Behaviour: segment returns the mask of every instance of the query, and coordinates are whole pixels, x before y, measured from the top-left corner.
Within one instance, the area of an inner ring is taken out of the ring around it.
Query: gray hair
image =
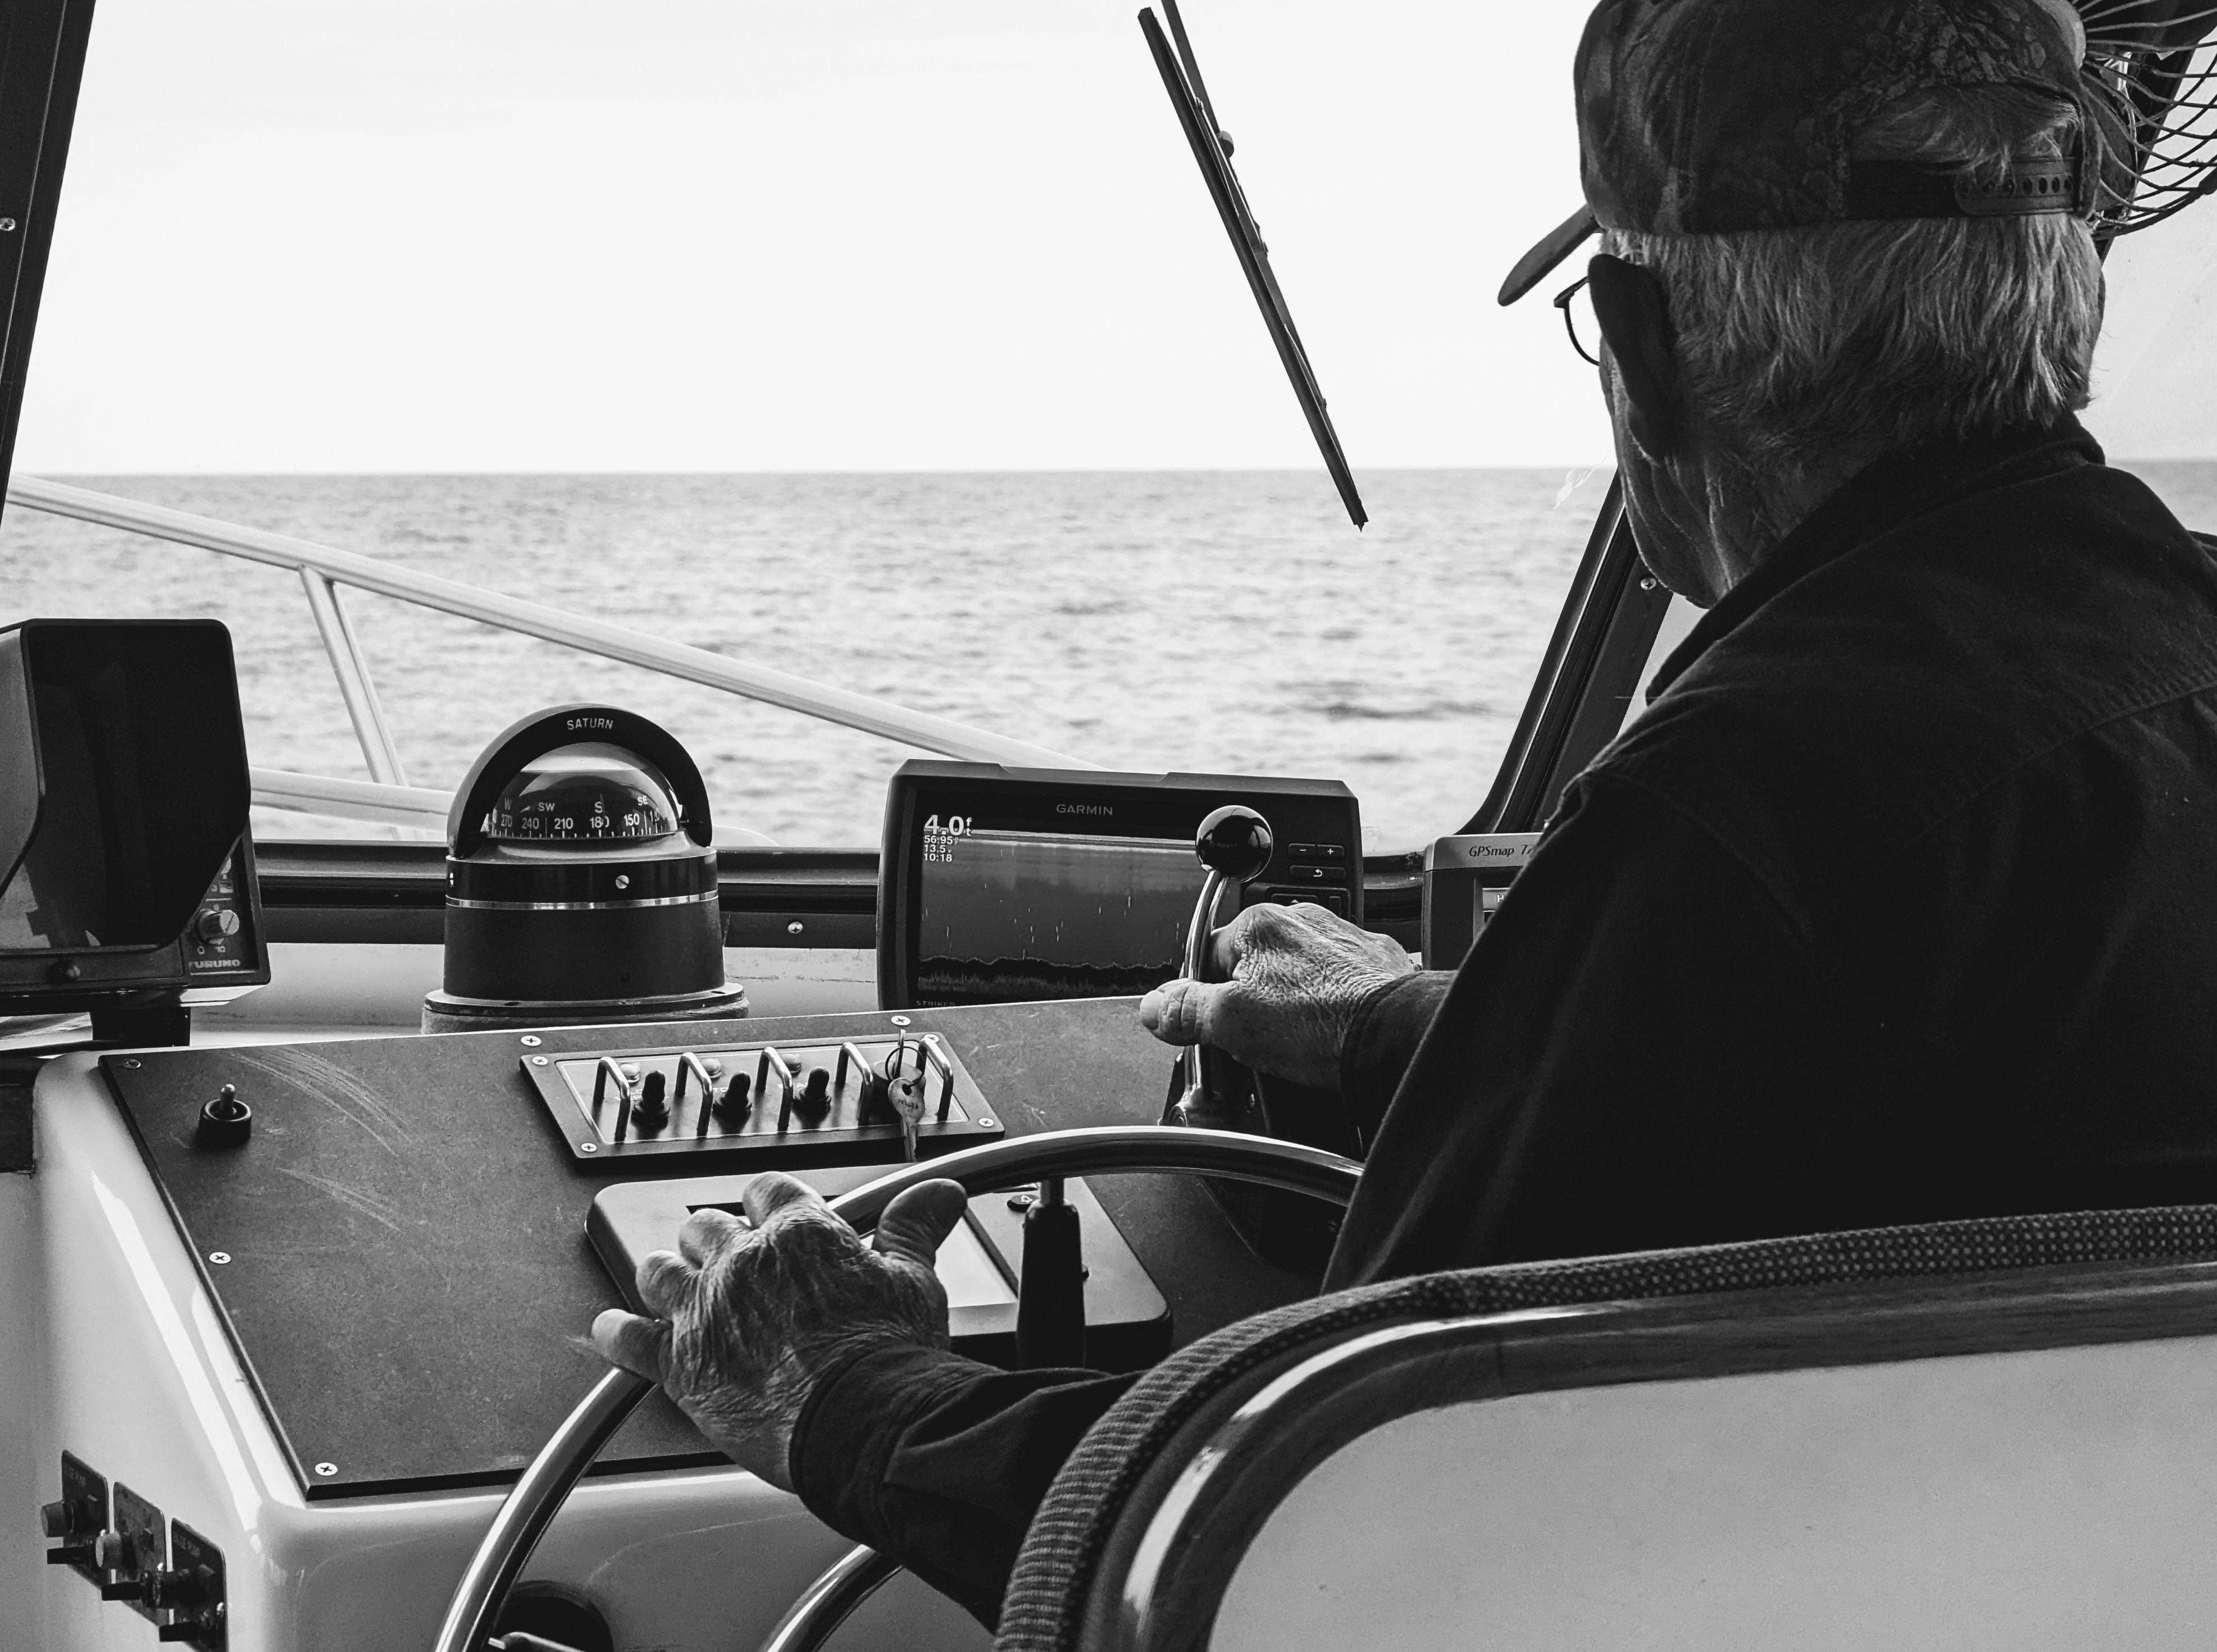
[[[1845,222],[1800,229],[1677,236],[1609,231],[1602,249],[1649,269],[1664,286],[1689,397],[1757,464],[1805,472],[1848,444],[1893,447],[2050,423],[2084,406],[2103,307],[2102,273],[2089,224],[2072,215]],[[2079,106],[2026,89],[1993,87],[1916,95],[1891,106],[1858,133],[1856,157],[1967,167],[1981,178],[1996,178],[2013,158],[2082,153],[2084,165],[2103,167],[2103,128]]]

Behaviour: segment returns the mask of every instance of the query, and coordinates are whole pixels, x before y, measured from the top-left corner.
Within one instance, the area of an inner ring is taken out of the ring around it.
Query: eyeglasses
[[[1598,367],[1602,364],[1598,351],[1603,339],[1589,290],[1589,279],[1583,277],[1555,296],[1552,303],[1562,314],[1572,346],[1584,361]],[[1590,348],[1586,342],[1590,339],[1593,342]]]

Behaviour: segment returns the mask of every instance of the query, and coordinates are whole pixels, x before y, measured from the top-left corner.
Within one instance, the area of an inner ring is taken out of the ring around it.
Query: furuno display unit
[[[248,821],[250,786],[229,632],[214,620],[29,620],[0,631],[0,1015],[91,1011],[94,1038],[111,1043],[182,1043],[189,1038],[189,1005],[233,996],[270,979]]]
[[[1016,769],[989,764],[911,760],[895,772],[888,789],[878,911],[879,1002],[886,1009],[1139,994],[1182,972],[1185,934],[1205,874],[1194,853],[1194,834],[1203,817],[1226,803],[1255,808],[1269,820],[1275,844],[1269,862],[1238,903],[1314,901],[1359,924],[1362,916],[1361,821],[1356,798],[1341,781],[1247,776]],[[1235,909],[1228,899],[1215,921],[1227,922]]]

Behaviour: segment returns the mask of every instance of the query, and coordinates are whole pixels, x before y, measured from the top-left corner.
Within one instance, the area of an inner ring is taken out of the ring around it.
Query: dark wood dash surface
[[[604,1367],[583,1339],[594,1315],[620,1300],[584,1239],[591,1198],[616,1176],[576,1168],[518,1069],[519,1033],[491,1032],[145,1052],[102,1063],[310,1498],[509,1482]],[[917,1030],[938,1032],[960,1057],[1012,1136],[1077,1125],[1154,1122],[1167,1088],[1170,1053],[1138,1027],[1129,999],[911,1012]],[[1312,1290],[1313,1281],[1262,1263],[1242,1244],[1196,1182],[1176,1177],[1095,1178],[1092,1187],[1170,1302],[1179,1343]],[[718,1460],[688,1422],[658,1395],[602,1453],[601,1472]],[[696,1042],[860,1036],[887,1026],[882,1013],[689,1026]],[[256,1109],[251,1141],[235,1150],[195,1147],[198,1109],[226,1082]],[[540,1054],[667,1045],[667,1026],[541,1030]]]

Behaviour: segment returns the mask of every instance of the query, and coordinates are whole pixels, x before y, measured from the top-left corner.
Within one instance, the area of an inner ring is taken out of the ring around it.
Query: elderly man
[[[2217,1199],[2217,569],[2202,546],[2079,429],[2103,294],[2090,222],[2116,139],[2078,75],[2084,36],[2064,0],[1602,0],[1576,62],[1584,188],[1604,237],[1588,272],[1626,501],[1647,566],[1708,613],[1658,675],[1646,714],[1574,783],[1516,887],[1457,975],[1412,973],[1398,949],[1311,909],[1248,910],[1216,939],[1230,981],[1151,993],[1139,1013],[1168,1041],[1204,1039],[1263,1069],[1338,1089],[1371,1150],[1325,1285],[1473,1265],[1980,1214]],[[706,1213],[639,1281],[658,1320],[605,1315],[595,1335],[609,1358],[659,1379],[710,1438],[843,1531],[892,1553],[991,1623],[1016,1545],[1058,1464],[1124,1381],[1078,1372],[1001,1372],[951,1356],[930,1258],[962,1206],[951,1183],[912,1191],[867,1248],[794,1182],[763,1177],[742,1223]]]

